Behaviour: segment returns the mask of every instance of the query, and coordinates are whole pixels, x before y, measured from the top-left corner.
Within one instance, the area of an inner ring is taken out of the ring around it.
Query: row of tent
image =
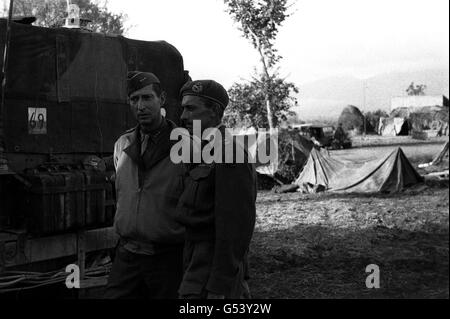
[[[423,107],[414,109],[405,107],[394,109],[388,116],[380,117],[378,123],[370,123],[356,106],[348,105],[343,110],[337,122],[342,125],[343,129],[353,135],[360,135],[365,132],[368,133],[376,133],[382,136],[406,136],[415,131],[420,131],[435,130],[440,135],[449,136],[448,107]]]
[[[406,117],[400,116],[380,117],[379,121],[374,127],[364,116],[360,110],[355,106],[349,105],[344,108],[337,122],[342,125],[343,129],[353,135],[360,135],[364,133],[376,133],[382,136],[391,136],[408,135],[410,130],[409,123]]]
[[[397,192],[414,185],[423,182],[423,178],[416,170],[405,155],[401,148],[397,148],[390,153],[382,155],[377,158],[360,162],[340,160],[333,158],[325,149],[318,149],[309,141],[300,137],[292,140],[292,151],[294,157],[305,162],[303,169],[294,183],[296,189],[300,187],[300,191],[309,193],[323,191],[366,193],[382,192],[389,193]],[[272,138],[271,146],[277,145],[273,136],[259,135],[248,148],[253,156],[257,157],[259,146],[263,143],[270,143],[266,140]],[[273,176],[278,168],[278,162],[267,165],[257,163],[257,171],[261,174]],[[435,158],[441,161],[443,157],[448,157],[448,141],[442,150]],[[256,131],[252,133],[258,135]]]
[[[399,192],[407,188],[423,182],[425,180],[415,169],[403,152],[401,148],[397,148],[390,153],[371,160],[367,160],[363,162],[347,161],[338,160],[329,155],[329,153],[323,150],[312,149],[306,164],[296,181],[295,185],[299,187],[302,192],[332,191],[337,192],[360,193],[373,193],[377,192],[390,193]],[[443,164],[448,172],[449,142],[447,141],[441,150],[434,158],[430,165],[438,165]]]

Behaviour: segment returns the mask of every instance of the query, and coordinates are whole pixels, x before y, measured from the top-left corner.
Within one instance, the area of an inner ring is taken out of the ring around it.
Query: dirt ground
[[[412,192],[396,195],[345,195],[329,193],[306,195],[296,193],[286,194],[260,193],[257,204],[257,224],[251,247],[250,265],[252,277],[250,283],[254,298],[449,298],[449,188],[431,188],[419,193]],[[364,271],[369,263],[380,266],[380,289],[367,289],[365,283],[368,274]]]
[[[249,282],[253,298],[449,298],[449,191],[448,182],[414,188],[399,194],[336,194],[330,193],[308,194],[293,193],[287,194],[276,194],[269,191],[259,192],[257,202],[257,222],[251,246],[250,261],[251,278]],[[407,146],[403,149],[414,164],[420,163],[424,157],[433,157],[441,148],[440,144],[422,147]],[[370,264],[377,264],[380,270],[380,289],[370,289],[366,288],[366,267]],[[380,148],[352,150],[354,156],[360,158],[379,152]]]

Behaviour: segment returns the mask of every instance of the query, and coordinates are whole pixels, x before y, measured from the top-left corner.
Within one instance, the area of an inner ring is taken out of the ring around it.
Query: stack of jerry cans
[[[26,189],[26,196],[21,209],[24,214],[28,231],[36,235],[42,235],[111,226],[114,218],[115,204],[113,197],[112,184],[105,173],[96,170],[65,167],[58,167],[57,169],[35,170],[23,176],[31,186]]]
[[[85,212],[86,222],[85,227],[93,227],[103,225],[105,224],[105,213],[106,191],[105,186],[107,182],[105,175],[95,170],[83,170],[86,191]]]
[[[66,204],[63,191],[65,188],[65,183],[64,176],[52,173],[49,171],[45,172],[41,171],[34,171],[33,174],[28,175],[27,179],[31,186],[23,203],[24,205],[22,209],[26,220],[27,228],[31,233],[38,234],[48,234],[63,231],[65,227],[65,206]]]
[[[84,227],[86,222],[84,213],[85,205],[84,178],[83,173],[76,170],[69,170],[56,173],[64,177],[65,187],[63,194],[64,200],[64,227],[57,231],[73,231]]]

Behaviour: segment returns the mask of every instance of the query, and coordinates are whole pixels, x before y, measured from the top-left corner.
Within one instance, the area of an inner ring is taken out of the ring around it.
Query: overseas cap
[[[134,92],[143,88],[151,84],[160,84],[160,82],[158,78],[154,74],[149,72],[131,71],[132,72],[128,72],[127,79],[127,88],[128,86],[127,92],[128,96]]]
[[[191,81],[184,84],[180,91],[181,97],[188,95],[198,96],[204,98],[211,100],[217,103],[224,109],[225,109],[229,102],[229,98],[227,92],[222,85],[213,80],[197,80],[195,81]]]

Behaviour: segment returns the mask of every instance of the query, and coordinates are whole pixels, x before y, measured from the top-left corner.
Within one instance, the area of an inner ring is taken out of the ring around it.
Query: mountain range
[[[416,84],[425,84],[427,87],[425,93],[428,95],[442,95],[449,96],[449,67],[443,67],[438,69],[430,69],[418,71],[400,72],[395,72],[382,74],[365,79],[360,79],[348,76],[336,77],[332,77],[304,84],[299,86],[300,91],[298,95],[298,106],[293,109],[298,115],[301,120],[318,120],[322,119],[333,120],[338,118],[344,107],[350,104],[357,106],[362,112],[374,111],[380,109],[390,112],[390,102],[392,97],[406,95],[406,90],[412,81]]]

